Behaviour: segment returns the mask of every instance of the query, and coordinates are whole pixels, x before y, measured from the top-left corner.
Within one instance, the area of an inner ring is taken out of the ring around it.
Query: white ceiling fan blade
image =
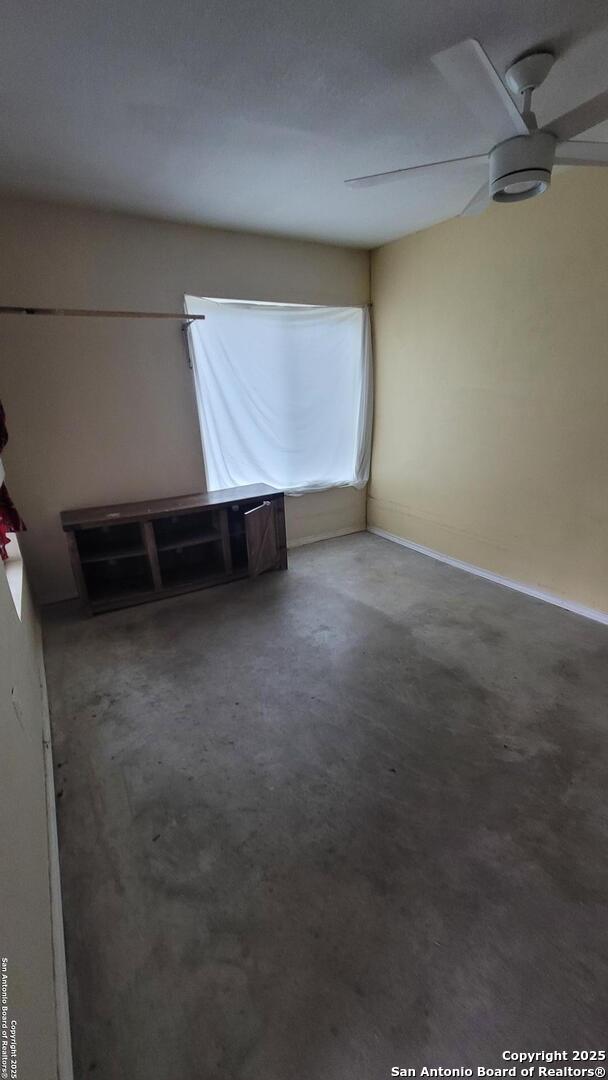
[[[573,138],[577,135],[584,133],[602,122],[608,120],[608,91],[604,91],[591,99],[551,122],[544,125],[543,130],[554,134],[559,142],[564,142]]]
[[[479,119],[495,143],[516,135],[529,134],[529,129],[519,110],[479,42],[473,39],[467,39],[433,56],[432,61],[445,79],[467,106]]]
[[[489,183],[487,179],[461,212],[459,216],[473,216],[483,212],[490,203]]]
[[[560,144],[556,150],[555,163],[559,165],[573,165],[608,166],[608,142],[569,141]]]
[[[445,166],[470,161],[481,161],[487,159],[487,154],[482,154],[443,160],[413,166],[395,170],[348,179],[343,182],[352,187],[365,187],[381,185],[396,180],[400,180],[412,173],[434,169],[440,166]]]

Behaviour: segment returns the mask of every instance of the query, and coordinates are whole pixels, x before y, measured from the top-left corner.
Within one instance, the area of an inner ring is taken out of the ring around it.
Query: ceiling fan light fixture
[[[552,173],[541,169],[532,169],[512,173],[500,178],[492,183],[490,189],[491,196],[494,201],[502,203],[522,201],[543,193],[549,188]]]
[[[543,193],[549,188],[555,154],[556,140],[550,133],[536,131],[524,136],[518,136],[502,142],[493,148],[490,154],[490,196],[494,201],[504,203],[521,201]]]

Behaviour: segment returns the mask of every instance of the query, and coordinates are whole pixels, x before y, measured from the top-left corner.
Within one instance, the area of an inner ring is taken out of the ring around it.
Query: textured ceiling
[[[430,62],[431,54],[466,37],[478,37],[501,72],[524,51],[543,44],[561,57],[537,98],[540,120],[546,120],[606,87],[607,10],[602,0],[372,0],[207,0],[199,4],[184,0],[3,0],[0,42],[0,184],[5,190],[207,224],[371,246],[456,214],[472,194],[470,166],[454,166],[437,178],[415,177],[379,189],[346,189],[345,177],[402,167],[430,159],[483,152],[492,144],[492,137],[452,94]]]

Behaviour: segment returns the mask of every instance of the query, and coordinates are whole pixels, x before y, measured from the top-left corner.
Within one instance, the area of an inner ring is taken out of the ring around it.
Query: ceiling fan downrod
[[[512,93],[523,96],[522,115],[531,130],[536,130],[537,126],[536,118],[531,106],[533,92],[545,81],[555,62],[554,56],[548,52],[535,52],[522,57],[510,66],[505,74],[507,84]]]

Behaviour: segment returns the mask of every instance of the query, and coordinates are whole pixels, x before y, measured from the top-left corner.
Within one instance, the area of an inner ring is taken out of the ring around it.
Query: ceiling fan
[[[432,56],[432,61],[451,87],[494,134],[495,142],[489,153],[442,160],[350,179],[345,182],[352,187],[373,186],[400,179],[412,173],[441,169],[458,162],[489,162],[489,179],[475,193],[462,212],[466,214],[478,213],[485,209],[491,199],[497,202],[515,202],[541,194],[550,186],[553,165],[608,166],[608,143],[579,141],[574,138],[608,118],[608,90],[601,93],[539,129],[532,107],[532,94],[548,75],[556,59],[550,52],[530,53],[517,61],[505,72],[506,83],[513,93],[522,96],[520,111],[478,40],[468,39]]]

